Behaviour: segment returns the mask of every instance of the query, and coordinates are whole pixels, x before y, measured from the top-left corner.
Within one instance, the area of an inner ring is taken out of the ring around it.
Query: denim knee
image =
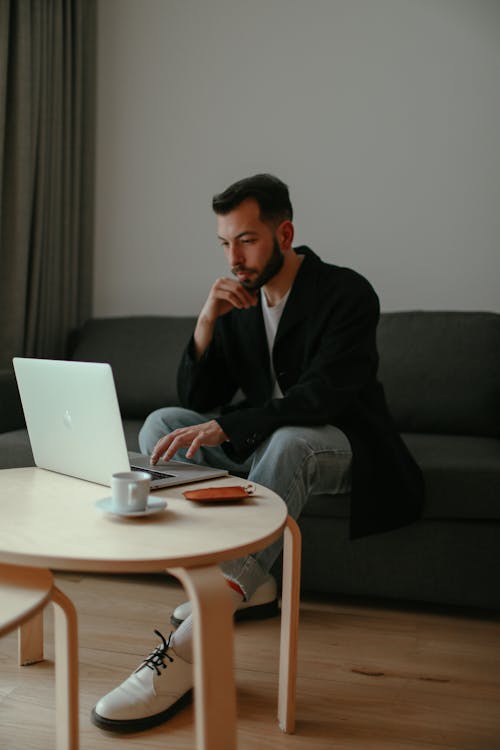
[[[292,495],[300,495],[312,492],[336,494],[348,486],[352,456],[350,444],[345,434],[335,427],[327,425],[320,427],[299,427],[293,426],[280,428],[264,443],[256,451],[249,479],[275,490],[288,503],[287,498]],[[298,508],[303,498],[298,498]]]
[[[275,431],[267,441],[267,445],[274,450],[307,454],[324,450],[344,452],[351,452],[351,446],[345,434],[338,428],[332,425],[325,425],[321,426],[284,426]]]
[[[314,452],[314,449],[300,428],[293,426],[286,426],[278,429],[263,443],[259,447],[255,453],[255,457],[259,462],[264,458],[272,462],[274,468],[277,462],[284,462],[288,467],[292,459],[292,465],[296,465],[305,457]]]

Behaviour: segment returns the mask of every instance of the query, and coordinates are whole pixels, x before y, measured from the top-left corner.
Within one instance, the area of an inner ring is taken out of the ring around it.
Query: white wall
[[[289,184],[296,215],[297,242],[307,243],[325,259],[358,269],[372,281],[380,296],[383,309],[500,309],[500,1],[486,0],[99,0],[98,138],[95,315],[197,313],[215,276],[226,272],[210,208],[211,196],[235,180],[259,171],[272,171]]]

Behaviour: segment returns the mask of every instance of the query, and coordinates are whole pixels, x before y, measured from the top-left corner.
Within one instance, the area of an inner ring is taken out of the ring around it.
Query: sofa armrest
[[[19,394],[15,377],[13,370],[0,370],[0,433],[16,430],[25,427],[25,421]]]

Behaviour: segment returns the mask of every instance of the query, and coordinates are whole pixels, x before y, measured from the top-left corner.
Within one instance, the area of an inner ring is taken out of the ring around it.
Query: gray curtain
[[[0,368],[9,367],[13,355],[64,357],[68,333],[90,315],[92,299],[92,260],[94,189],[96,11],[95,0],[0,0]]]

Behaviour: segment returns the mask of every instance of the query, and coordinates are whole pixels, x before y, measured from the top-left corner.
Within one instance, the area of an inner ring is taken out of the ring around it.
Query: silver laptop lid
[[[35,463],[39,467],[109,486],[112,472],[128,471],[130,467],[112,372],[108,364],[21,358],[14,358],[13,362]]]
[[[131,457],[134,466],[152,471],[151,490],[195,482],[228,475],[228,471],[210,467],[173,461],[149,468],[149,457],[127,452],[120,411],[110,364],[26,358],[14,358],[13,362],[35,463],[38,467],[109,486],[113,472],[129,471]]]

